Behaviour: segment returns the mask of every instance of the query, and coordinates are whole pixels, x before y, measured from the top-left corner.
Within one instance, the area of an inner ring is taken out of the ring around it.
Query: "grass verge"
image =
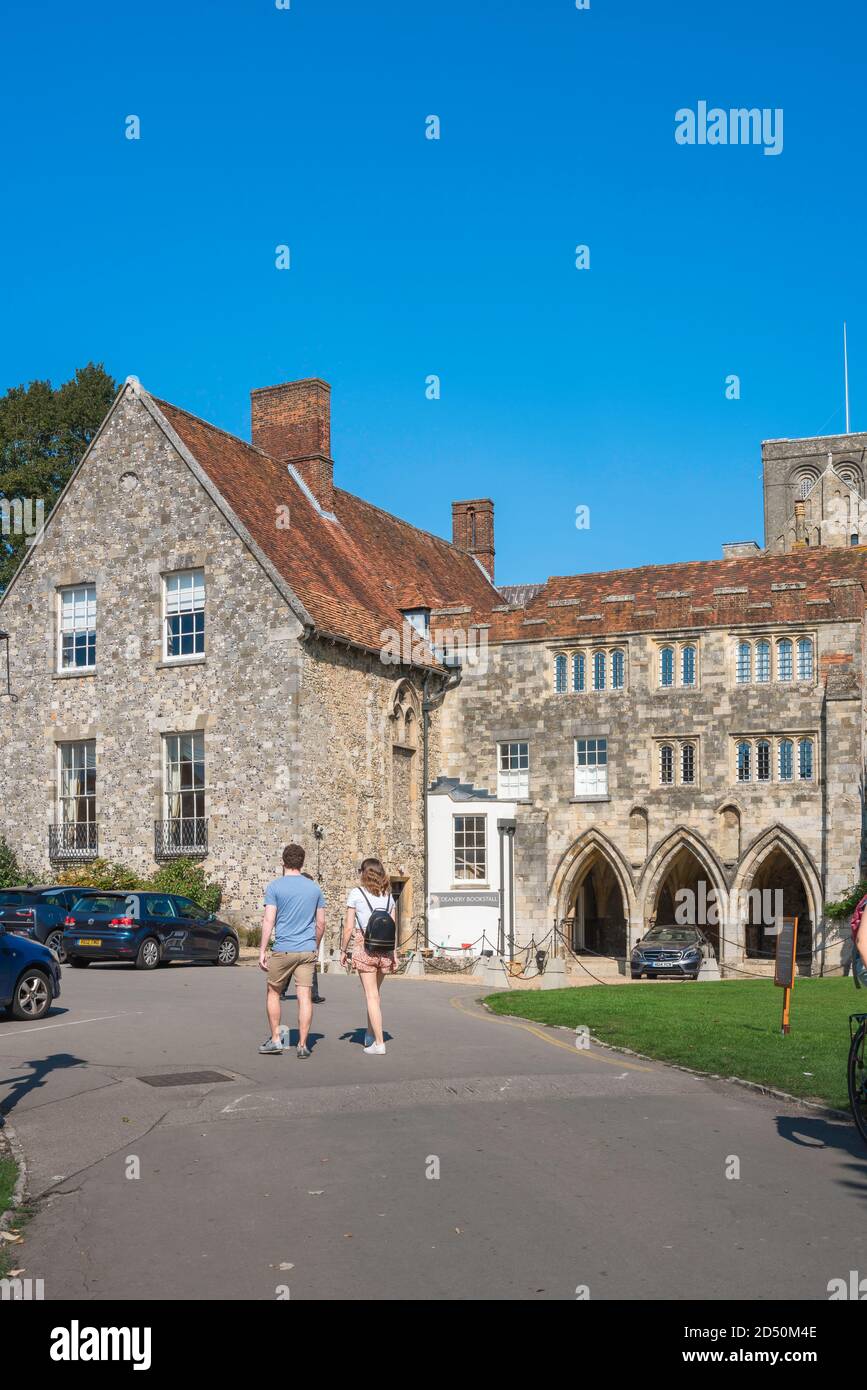
[[[793,992],[790,1035],[783,1037],[780,1030],[783,991],[767,980],[712,983],[654,983],[632,986],[592,986],[563,990],[517,992],[487,997],[486,1002],[494,1013],[573,1028],[585,1026],[604,1043],[631,1049],[657,1059],[724,1076],[738,1077],[848,1111],[846,1071],[849,1042],[848,1014],[867,1011],[867,994],[857,991],[850,979],[798,979]]]

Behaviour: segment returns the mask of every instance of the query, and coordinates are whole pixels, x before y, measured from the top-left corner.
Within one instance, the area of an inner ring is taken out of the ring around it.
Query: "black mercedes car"
[[[208,961],[221,966],[234,966],[239,958],[239,937],[233,928],[187,898],[165,893],[116,891],[93,893],[77,898],[65,920],[63,946],[67,962],[74,968],[83,968],[95,961],[127,961],[143,971],[176,961]]]
[[[672,926],[654,926],[636,944],[631,954],[630,963],[631,978],[638,979],[645,973],[650,980],[658,976],[697,979],[702,961],[713,954],[710,944],[702,932],[694,926]]]

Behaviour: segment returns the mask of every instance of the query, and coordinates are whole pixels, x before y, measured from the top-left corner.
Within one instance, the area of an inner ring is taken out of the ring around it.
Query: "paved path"
[[[828,1279],[867,1269],[867,1157],[850,1126],[687,1074],[600,1050],[578,1051],[567,1034],[489,1017],[474,1002],[478,987],[411,981],[388,982],[384,992],[390,1047],[385,1058],[366,1058],[360,1047],[361,991],[356,979],[324,978],[313,1058],[261,1057],[263,982],[257,970],[175,966],[146,975],[119,966],[65,972],[60,1007],[40,1025],[0,1022],[0,1109],[9,1114],[29,1157],[31,1193],[40,1199],[20,1261],[30,1276],[45,1278],[47,1298],[272,1298],[282,1284],[297,1298],[568,1299],[584,1284],[593,1298],[825,1298]],[[140,1078],[198,1070],[221,1071],[228,1081],[156,1088]],[[724,1176],[730,1155],[740,1159],[740,1180]],[[129,1158],[138,1158],[141,1177],[128,1179]]]

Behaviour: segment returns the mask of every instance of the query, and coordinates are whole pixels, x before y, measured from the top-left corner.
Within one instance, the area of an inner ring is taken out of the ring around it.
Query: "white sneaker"
[[[374,1035],[370,1032],[366,1031],[364,1035],[364,1045],[365,1049],[371,1046],[375,1041]]]
[[[386,1052],[386,1047],[385,1043],[376,1043],[374,1040],[371,1044],[364,1047],[364,1053],[368,1055],[384,1055]]]

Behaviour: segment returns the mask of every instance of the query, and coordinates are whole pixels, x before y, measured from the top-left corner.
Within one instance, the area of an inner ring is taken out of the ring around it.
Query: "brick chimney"
[[[252,442],[279,461],[293,464],[324,511],[333,511],[333,463],[330,446],[330,385],[319,379],[311,378],[253,390],[251,394]]]
[[[458,548],[476,557],[493,582],[494,576],[494,504],[489,498],[452,502],[452,518],[453,544]]]

